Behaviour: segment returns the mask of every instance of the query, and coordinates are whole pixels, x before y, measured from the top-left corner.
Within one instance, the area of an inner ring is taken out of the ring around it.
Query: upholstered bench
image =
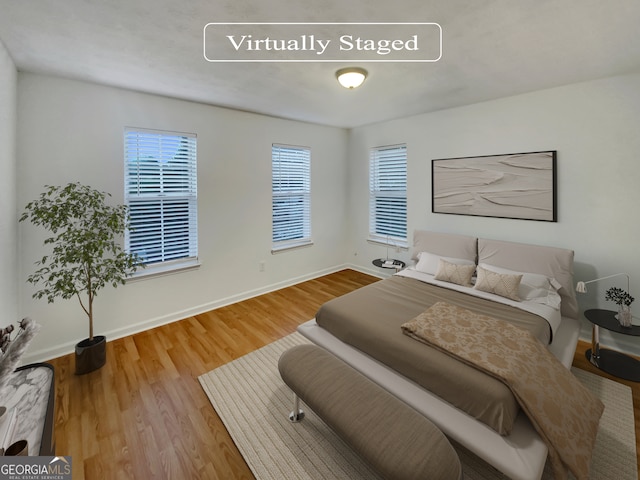
[[[306,344],[293,347],[281,355],[278,366],[282,379],[294,391],[294,410],[290,416],[293,422],[301,420],[304,416],[299,407],[298,398],[304,402],[339,435],[342,439],[371,464],[374,469],[386,478],[397,480],[408,479],[453,480],[462,479],[462,468],[458,455],[442,432],[426,418],[329,352],[315,345]]]

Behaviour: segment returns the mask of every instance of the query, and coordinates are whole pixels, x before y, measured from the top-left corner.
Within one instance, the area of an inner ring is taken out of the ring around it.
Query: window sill
[[[400,249],[400,250],[407,251],[409,247],[407,242],[390,240],[388,241],[376,238],[367,238],[367,242],[371,244]]]
[[[289,250],[301,248],[308,247],[313,245],[313,241],[305,241],[297,243],[289,243],[285,245],[276,246],[272,247],[271,254],[277,254]]]
[[[138,270],[130,277],[125,281],[130,282],[134,282],[153,278],[161,276],[170,275],[192,270],[198,269],[201,265],[197,258],[184,261],[179,261],[156,264]]]

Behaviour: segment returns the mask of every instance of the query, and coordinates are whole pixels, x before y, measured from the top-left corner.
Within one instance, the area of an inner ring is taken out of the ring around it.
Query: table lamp
[[[620,276],[625,276],[627,279],[627,286],[626,293],[630,295],[630,278],[628,274],[624,273],[619,273],[587,281],[579,281],[576,285],[576,292],[581,293],[587,293],[586,284],[587,284]],[[627,327],[631,326],[632,316],[629,305],[623,305],[617,302],[619,307],[619,311],[617,317],[618,320],[622,326]],[[634,300],[630,297],[632,302]],[[607,300],[611,300],[608,297]]]
[[[630,292],[630,278],[628,274],[624,273],[618,273],[607,276],[587,281],[581,281],[577,282],[576,287],[576,292],[581,293],[587,293],[586,284],[593,283],[602,280],[613,278],[619,276],[626,276],[627,280],[627,292]]]

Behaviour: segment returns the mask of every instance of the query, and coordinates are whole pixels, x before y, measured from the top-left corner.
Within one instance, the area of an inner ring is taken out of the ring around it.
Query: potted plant
[[[36,264],[39,268],[27,279],[30,283],[43,286],[33,294],[33,298],[46,298],[50,304],[58,297],[64,299],[77,298],[89,321],[89,337],[76,344],[76,374],[84,374],[102,367],[106,361],[106,336],[94,336],[94,300],[99,290],[109,284],[116,288],[121,283],[142,264],[137,255],[125,252],[121,244],[121,239],[129,225],[128,208],[124,205],[109,206],[106,201],[109,194],[78,183],[70,183],[65,186],[48,186],[38,199],[27,204],[19,221],[29,220],[32,224],[43,227],[52,234],[44,241],[44,245],[52,247],[51,253],[43,256]]]
[[[617,318],[622,327],[630,327],[631,325],[632,317],[630,307],[634,300],[634,297],[630,295],[627,291],[617,287],[610,287],[605,293],[605,300],[612,301],[618,305],[618,314]]]

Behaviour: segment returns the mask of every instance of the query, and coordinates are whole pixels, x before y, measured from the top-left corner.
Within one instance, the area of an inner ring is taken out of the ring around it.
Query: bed
[[[573,250],[426,231],[415,231],[412,255],[416,264],[388,278],[331,301],[321,307],[314,319],[301,325],[298,331],[310,340],[330,351],[427,417],[448,436],[511,478],[519,480],[538,480],[542,475],[548,450],[507,387],[496,380],[435,350],[424,355],[425,347],[401,332],[400,325],[414,317],[434,303],[442,300],[475,311],[514,322],[532,332],[567,368],[571,367],[579,333],[578,308],[573,287]],[[481,285],[485,285],[485,278],[520,276],[520,283],[507,292],[491,287],[480,290],[469,285],[467,274],[483,274]]]

